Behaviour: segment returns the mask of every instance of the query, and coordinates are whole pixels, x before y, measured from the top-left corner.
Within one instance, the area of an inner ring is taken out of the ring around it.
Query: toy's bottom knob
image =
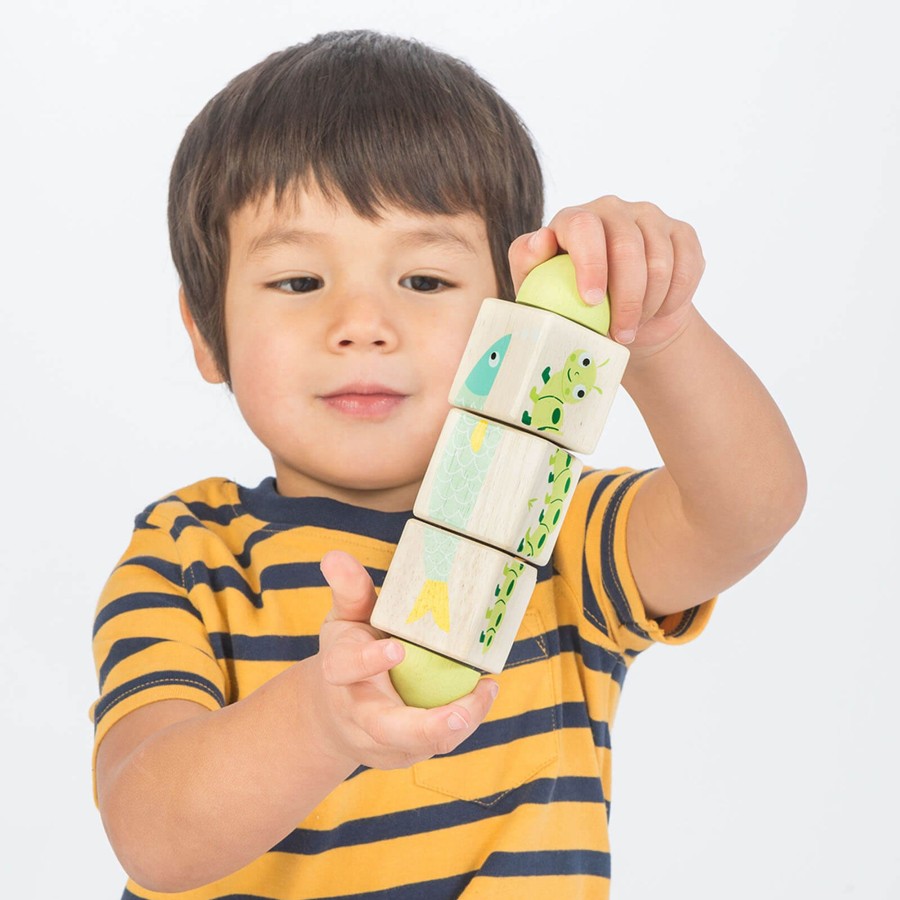
[[[394,687],[407,706],[430,709],[450,703],[471,692],[483,674],[477,670],[406,641],[400,640],[405,649],[405,658],[388,672]]]

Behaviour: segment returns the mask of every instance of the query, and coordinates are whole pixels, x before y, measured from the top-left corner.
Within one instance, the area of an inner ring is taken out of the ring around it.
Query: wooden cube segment
[[[568,451],[536,435],[480,417],[468,411],[454,409],[449,412],[415,502],[414,513],[420,519],[462,533],[542,566],[549,561],[563,519],[584,464]]]
[[[492,298],[484,299],[448,396],[450,403],[535,433],[571,451],[590,453],[595,449],[629,358],[629,349],[574,322],[546,310]]]
[[[531,270],[523,281],[516,297],[516,302],[550,311],[582,325],[602,335],[608,335],[610,320],[609,296],[608,292],[599,304],[591,305],[584,302],[577,289],[574,264],[568,254],[562,254],[548,260]]]
[[[537,572],[535,568],[511,555],[411,518],[405,526],[370,619],[375,628],[485,672],[498,673],[503,669],[535,585]]]

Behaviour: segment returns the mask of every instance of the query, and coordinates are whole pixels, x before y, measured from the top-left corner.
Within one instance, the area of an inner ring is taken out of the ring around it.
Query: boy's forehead
[[[434,214],[385,203],[375,216],[361,216],[344,197],[327,197],[318,190],[297,189],[288,193],[277,202],[273,191],[247,203],[231,215],[229,223],[230,238],[233,248],[251,257],[281,244],[322,244],[353,227],[376,226],[390,235],[392,243],[401,248],[442,247],[462,253],[480,255],[489,250],[487,229],[483,218],[473,211],[453,214]]]

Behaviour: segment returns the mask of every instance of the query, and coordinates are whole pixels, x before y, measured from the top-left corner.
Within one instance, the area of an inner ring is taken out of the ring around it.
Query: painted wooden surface
[[[486,672],[499,673],[503,668],[536,583],[537,569],[514,556],[411,518],[406,525],[371,616],[371,624],[376,628]]]
[[[451,389],[449,403],[533,432],[571,451],[592,453],[599,440],[629,356],[627,348],[576,323],[548,311],[488,297],[482,304]]]
[[[414,508],[415,517],[470,536],[541,566],[548,562],[583,464],[568,451],[534,434],[488,420],[468,411],[453,409],[449,413],[422,483]]]

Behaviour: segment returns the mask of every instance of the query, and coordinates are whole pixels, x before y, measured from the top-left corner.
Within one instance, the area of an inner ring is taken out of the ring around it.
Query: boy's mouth
[[[386,386],[374,383],[364,383],[360,382],[346,385],[320,397],[329,408],[346,415],[359,418],[379,419],[387,417],[406,399],[406,395]]]

